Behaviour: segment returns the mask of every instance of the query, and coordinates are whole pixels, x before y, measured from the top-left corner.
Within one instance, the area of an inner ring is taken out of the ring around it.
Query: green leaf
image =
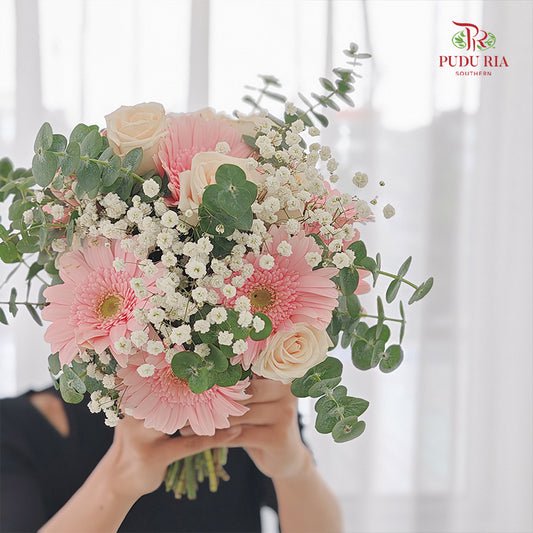
[[[101,170],[98,165],[98,164],[92,161],[81,161],[76,173],[77,178],[76,193],[79,197],[85,192],[89,192],[97,189],[100,183],[100,174]]]
[[[347,267],[340,270],[339,277],[341,292],[346,296],[352,295],[357,288],[359,281],[359,275],[356,269],[354,269]]]
[[[355,104],[352,98],[347,95],[347,94],[338,92],[340,93],[336,93],[338,97],[344,101],[345,103],[351,107],[354,107]]]
[[[347,388],[341,384],[332,391],[332,395],[335,401],[337,401],[342,397],[346,396],[347,392]],[[328,396],[324,396],[317,401],[315,405],[315,411],[318,412],[321,410],[327,409],[322,405],[328,402],[332,401]]]
[[[264,90],[261,92],[267,96],[275,100],[280,102],[284,102],[286,101],[286,97],[284,95],[277,93],[276,93],[269,91]]]
[[[13,170],[13,164],[12,162],[9,158],[5,157],[1,159],[0,160],[0,177],[7,178]]]
[[[131,196],[131,192],[134,184],[132,176],[122,173],[121,172],[118,179],[120,184],[115,188],[114,192],[122,199],[120,200],[127,201]]]
[[[232,386],[236,384],[241,378],[242,370],[241,366],[237,364],[232,366],[230,363],[226,371],[216,374],[215,379],[215,383],[219,386],[223,387]]]
[[[113,155],[108,162],[108,166],[104,167],[102,175],[102,183],[104,187],[108,187],[114,184],[118,178],[120,173],[121,163],[120,155]]]
[[[401,279],[397,278],[396,278],[391,281],[391,282],[388,287],[386,293],[386,299],[387,303],[392,303],[397,295],[398,292],[401,285]]]
[[[297,397],[304,397],[309,396],[309,391],[314,384],[327,379],[339,377],[342,373],[342,364],[338,359],[331,357],[327,357],[325,360],[307,371],[303,377],[293,380],[291,387],[292,393]]]
[[[358,421],[358,417],[348,417],[338,422],[332,430],[332,434],[334,441],[340,443],[348,441],[353,439],[359,436],[363,433],[366,426],[364,421]]]
[[[360,302],[358,298],[355,294],[351,294],[351,295],[346,297],[346,303],[348,312],[351,318],[355,319],[359,318],[361,310],[361,306]]]
[[[324,88],[329,91],[335,91],[335,88],[332,82],[326,78],[320,78],[319,81]]]
[[[377,299],[377,303],[378,321],[376,325],[376,337],[379,338],[381,334],[384,322],[385,317],[384,312],[383,303],[380,296],[378,296]]]
[[[88,133],[82,141],[81,140],[80,147],[81,155],[92,159],[96,158],[99,154],[101,150],[102,146],[102,139],[101,135],[98,130],[92,129]]]
[[[190,375],[187,381],[192,392],[199,394],[209,389],[212,385],[212,381],[210,373],[206,367],[200,367],[197,372]]]
[[[399,337],[400,344],[403,340],[404,335],[405,331],[405,327],[406,323],[405,319],[405,315],[402,301],[400,301],[400,313],[402,320]]]
[[[174,374],[178,377],[184,379],[188,379],[190,375],[197,372],[203,365],[203,359],[196,353],[188,351],[185,351],[175,354],[171,363],[171,367]]]
[[[8,323],[7,318],[4,311],[0,307],[0,323],[7,325]]]
[[[39,152],[34,155],[32,162],[32,170],[36,183],[42,187],[47,187],[52,181],[58,168],[58,159],[56,155],[50,152]]]
[[[89,128],[87,125],[80,123],[74,128],[70,135],[69,142],[74,142],[81,143],[85,137],[86,137],[89,132]]]
[[[38,313],[32,305],[26,302],[25,306],[34,321],[40,326],[44,325],[43,324],[40,317]]]
[[[341,377],[340,376],[336,377],[322,380],[316,383],[309,388],[309,396],[315,398],[321,397],[329,391],[334,389],[341,381]]]
[[[14,286],[11,290],[9,302],[9,310],[12,315],[12,316],[16,316],[18,310],[16,304],[17,291],[15,287]]]
[[[21,261],[21,256],[17,249],[16,244],[11,241],[7,243],[0,243],[0,260],[5,263],[13,263]]]
[[[379,367],[382,372],[387,373],[391,372],[396,369],[400,365],[403,360],[403,351],[400,345],[392,345],[387,347],[379,364]]]
[[[421,299],[429,292],[433,285],[433,277],[429,277],[423,284],[418,287],[412,295],[407,304],[411,304]]]
[[[124,156],[123,167],[127,170],[134,172],[138,168],[142,160],[143,156],[143,150],[141,147],[137,147],[126,154],[125,158]]]
[[[63,135],[59,134],[53,134],[52,141],[52,143],[49,149],[50,151],[57,152],[64,152],[65,149],[67,145],[67,141],[65,137]]]
[[[404,276],[407,272],[410,266],[413,257],[409,256],[400,267],[398,271],[397,276],[400,278]]]
[[[258,332],[255,331],[255,327],[254,329],[252,325],[249,335],[252,340],[257,341],[263,340],[269,337],[272,331],[272,323],[270,319],[266,314],[260,312],[254,313],[254,317],[257,317],[264,321],[265,324],[262,330]]]
[[[75,373],[71,368],[66,365],[63,365],[63,373],[59,378],[61,397],[62,395],[63,400],[69,403],[78,403],[82,401],[86,388],[83,382]]]
[[[352,360],[355,367],[362,370],[369,370],[372,366],[373,346],[368,343],[364,340],[360,340],[355,342],[352,346]]]
[[[81,152],[79,143],[72,141],[68,144],[66,151],[67,156],[61,158],[60,164],[61,168],[61,172],[66,176],[68,176],[74,173],[80,165],[80,158]]]
[[[228,360],[224,353],[220,349],[213,345],[210,345],[210,352],[209,356],[207,356],[205,360],[211,362],[216,372],[222,372],[226,370],[228,366]]]
[[[39,240],[39,236],[29,236],[25,235],[17,244],[17,250],[22,253],[37,253],[40,249]]]
[[[34,151],[36,154],[41,151],[45,151],[50,149],[52,145],[53,141],[53,134],[52,129],[49,123],[45,122],[41,127],[38,132],[34,144]]]
[[[329,400],[330,403],[324,403],[323,405],[324,409],[319,411],[315,422],[315,427],[318,432],[324,434],[330,433],[336,425],[341,419],[339,412],[335,410],[336,405],[334,401]]]
[[[348,246],[348,249],[352,251],[354,253],[355,257],[355,261],[356,263],[367,256],[366,246],[365,246],[364,242],[359,240],[352,243]]]
[[[364,335],[367,341],[371,343],[375,342],[379,340],[386,342],[390,339],[390,328],[386,325],[384,323],[380,329],[377,324],[368,329]]]
[[[59,358],[59,353],[57,352],[49,355],[48,360],[48,364],[50,372],[54,375],[58,375],[61,370],[61,364]]]
[[[314,111],[310,111],[313,115],[320,123],[323,127],[327,127],[329,124],[329,122],[326,116]]]
[[[358,416],[362,415],[367,409],[369,405],[369,401],[359,398],[346,396],[339,399],[338,402],[343,409],[343,413],[345,417]]]

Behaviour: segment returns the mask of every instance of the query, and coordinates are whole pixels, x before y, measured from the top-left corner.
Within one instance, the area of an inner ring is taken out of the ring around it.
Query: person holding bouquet
[[[260,531],[259,510],[263,503],[277,508],[282,533],[337,533],[343,530],[339,504],[317,470],[310,453],[302,441],[298,424],[296,401],[288,385],[254,376],[247,391],[253,395],[242,403],[249,407],[248,413],[233,420],[229,429],[217,430],[214,436],[200,436],[184,429],[181,437],[172,437],[144,427],[143,422],[127,416],[118,423],[114,433],[82,405],[64,404],[54,392],[44,392],[1,401],[2,444],[1,455],[1,530],[10,533],[26,531],[83,533],[116,531],[245,532]],[[216,494],[200,490],[197,500],[177,500],[160,487],[168,464],[189,455],[219,446],[231,447],[228,464],[231,480],[222,484]],[[97,463],[80,487],[63,502],[59,503],[69,485],[76,482],[93,461]],[[251,463],[245,453],[236,447],[243,447],[255,465]],[[34,461],[40,462],[37,470],[31,470]]]

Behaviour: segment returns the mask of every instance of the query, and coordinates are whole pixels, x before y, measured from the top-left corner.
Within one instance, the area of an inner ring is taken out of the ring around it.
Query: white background
[[[302,401],[302,411],[311,429],[305,433],[323,473],[343,503],[347,532],[531,532],[532,528],[532,298],[531,282],[532,126],[532,3],[528,1],[426,1],[206,0],[0,0],[0,156],[9,155],[17,165],[30,166],[34,135],[43,121],[50,121],[55,131],[66,133],[79,121],[103,125],[103,116],[119,106],[145,101],[161,101],[169,111],[182,112],[209,105],[220,111],[247,110],[240,100],[244,86],[257,83],[259,73],[277,75],[290,98],[319,89],[316,80],[344,60],[340,50],[353,40],[374,57],[364,62],[354,97],[357,106],[333,117],[334,125],[323,133],[322,142],[330,145],[340,163],[341,189],[353,191],[350,178],[357,169],[366,172],[375,183],[382,179],[387,186],[370,188],[369,197],[378,194],[378,210],[391,201],[398,215],[363,228],[362,237],[371,252],[382,251],[385,267],[394,272],[409,254],[414,256],[410,277],[418,282],[433,274],[436,280],[432,294],[409,310],[404,363],[394,374],[362,373],[351,366],[349,354],[340,352],[351,393],[371,400],[365,434],[353,442],[337,446],[312,430],[313,406]],[[23,311],[0,331],[0,394],[5,396],[48,385],[43,333]],[[457,29],[452,21],[473,23],[497,36],[496,48],[484,54],[504,56],[510,67],[490,69],[492,76],[458,76],[453,68],[439,68],[439,56],[462,54],[450,42]],[[10,271],[1,265],[0,280]],[[9,297],[5,286],[0,301]],[[365,302],[372,310],[374,297]]]

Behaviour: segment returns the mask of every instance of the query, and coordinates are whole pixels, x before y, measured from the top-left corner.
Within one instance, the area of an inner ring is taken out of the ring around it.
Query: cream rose
[[[263,377],[287,383],[296,378],[302,377],[309,369],[326,359],[328,349],[332,344],[326,330],[319,330],[303,322],[295,324],[291,331],[279,331],[270,337],[267,342],[267,346],[252,365],[253,372]]]
[[[191,166],[191,170],[182,172],[179,174],[180,186],[179,209],[185,212],[189,209],[196,211],[201,202],[204,190],[210,184],[216,183],[215,176],[216,172],[220,165],[225,164],[230,164],[238,166],[245,172],[247,180],[251,181],[257,185],[261,185],[264,180],[263,175],[256,170],[247,168],[247,160],[226,155],[221,154],[217,152],[202,152],[195,155],[192,160]]]
[[[142,175],[156,168],[152,157],[157,153],[160,139],[167,133],[167,119],[163,105],[152,102],[139,104],[132,106],[122,106],[105,117],[107,126],[107,137],[110,145],[115,153],[123,157],[130,151],[140,146],[143,150],[143,159],[135,173]]]

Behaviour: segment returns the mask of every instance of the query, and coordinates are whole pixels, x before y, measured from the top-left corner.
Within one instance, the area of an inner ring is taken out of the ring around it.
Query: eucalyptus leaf
[[[48,360],[48,364],[50,372],[54,375],[58,375],[61,370],[61,364],[59,358],[59,353],[57,352],[49,355]]]
[[[41,127],[38,132],[34,144],[34,153],[43,152],[49,150],[52,145],[53,141],[53,132],[51,126],[47,121]]]
[[[413,257],[409,256],[400,267],[398,271],[397,276],[399,278],[404,277],[407,272],[410,266]]]
[[[7,318],[5,314],[5,313],[1,307],[0,309],[0,323],[7,325],[8,323]]]
[[[379,367],[382,372],[387,373],[391,372],[400,366],[404,356],[403,351],[400,345],[391,345],[385,350],[384,355],[379,363]]]
[[[65,137],[63,135],[59,134],[54,134],[53,133],[51,146],[47,149],[54,152],[64,152],[65,149],[67,145],[67,141]]]
[[[392,303],[396,296],[398,292],[401,285],[401,279],[397,278],[396,278],[391,281],[391,282],[388,287],[386,293],[386,299],[387,303]]]
[[[142,160],[143,156],[143,150],[140,146],[128,152],[125,157],[122,164],[125,169],[134,172],[139,166]]]
[[[352,360],[355,367],[364,370],[368,370],[372,367],[372,363],[373,347],[364,340],[360,340],[352,344]]]
[[[423,284],[418,287],[412,295],[407,304],[411,304],[421,299],[429,292],[433,285],[433,277],[429,277]]]
[[[43,324],[40,317],[38,313],[32,305],[26,302],[25,306],[33,320],[40,326],[43,326]]]
[[[253,316],[260,318],[265,324],[261,331],[257,332],[253,326],[251,327],[249,336],[252,340],[257,341],[263,340],[269,337],[271,333],[273,328],[272,323],[270,319],[266,314],[260,312],[256,312]]]
[[[47,187],[52,181],[58,168],[58,159],[56,155],[51,152],[44,151],[35,154],[32,161],[32,170],[36,183],[42,187]]]
[[[332,434],[334,441],[340,443],[348,441],[353,439],[359,436],[363,433],[366,426],[364,421],[359,421],[357,417],[348,417],[338,422],[332,430]]]
[[[61,171],[63,175],[68,176],[74,173],[80,165],[80,158],[81,152],[79,143],[72,141],[68,144],[66,151],[66,156],[62,157],[60,163],[61,167]]]
[[[84,394],[80,392],[73,386],[72,381],[64,372],[59,379],[59,384],[61,395],[64,401],[68,403],[79,403],[83,400]],[[79,380],[77,376],[75,377]]]
[[[215,379],[215,383],[219,386],[223,387],[232,386],[236,384],[241,378],[242,370],[241,366],[237,364],[233,365],[229,364],[228,368],[223,372],[216,374]]]
[[[340,269],[339,276],[341,292],[346,296],[352,295],[357,288],[359,281],[359,275],[356,269],[348,267]]]
[[[325,379],[318,382],[311,386],[309,390],[309,396],[315,398],[322,396],[328,392],[332,390],[339,384],[341,380],[340,376],[332,378]]]
[[[324,397],[318,399],[315,405],[315,411],[318,412],[322,410],[327,410],[331,409],[332,405],[327,406],[326,403],[333,400],[327,396],[322,396]],[[332,391],[331,395],[336,402],[342,397],[346,396],[347,392],[347,387],[340,385]]]

